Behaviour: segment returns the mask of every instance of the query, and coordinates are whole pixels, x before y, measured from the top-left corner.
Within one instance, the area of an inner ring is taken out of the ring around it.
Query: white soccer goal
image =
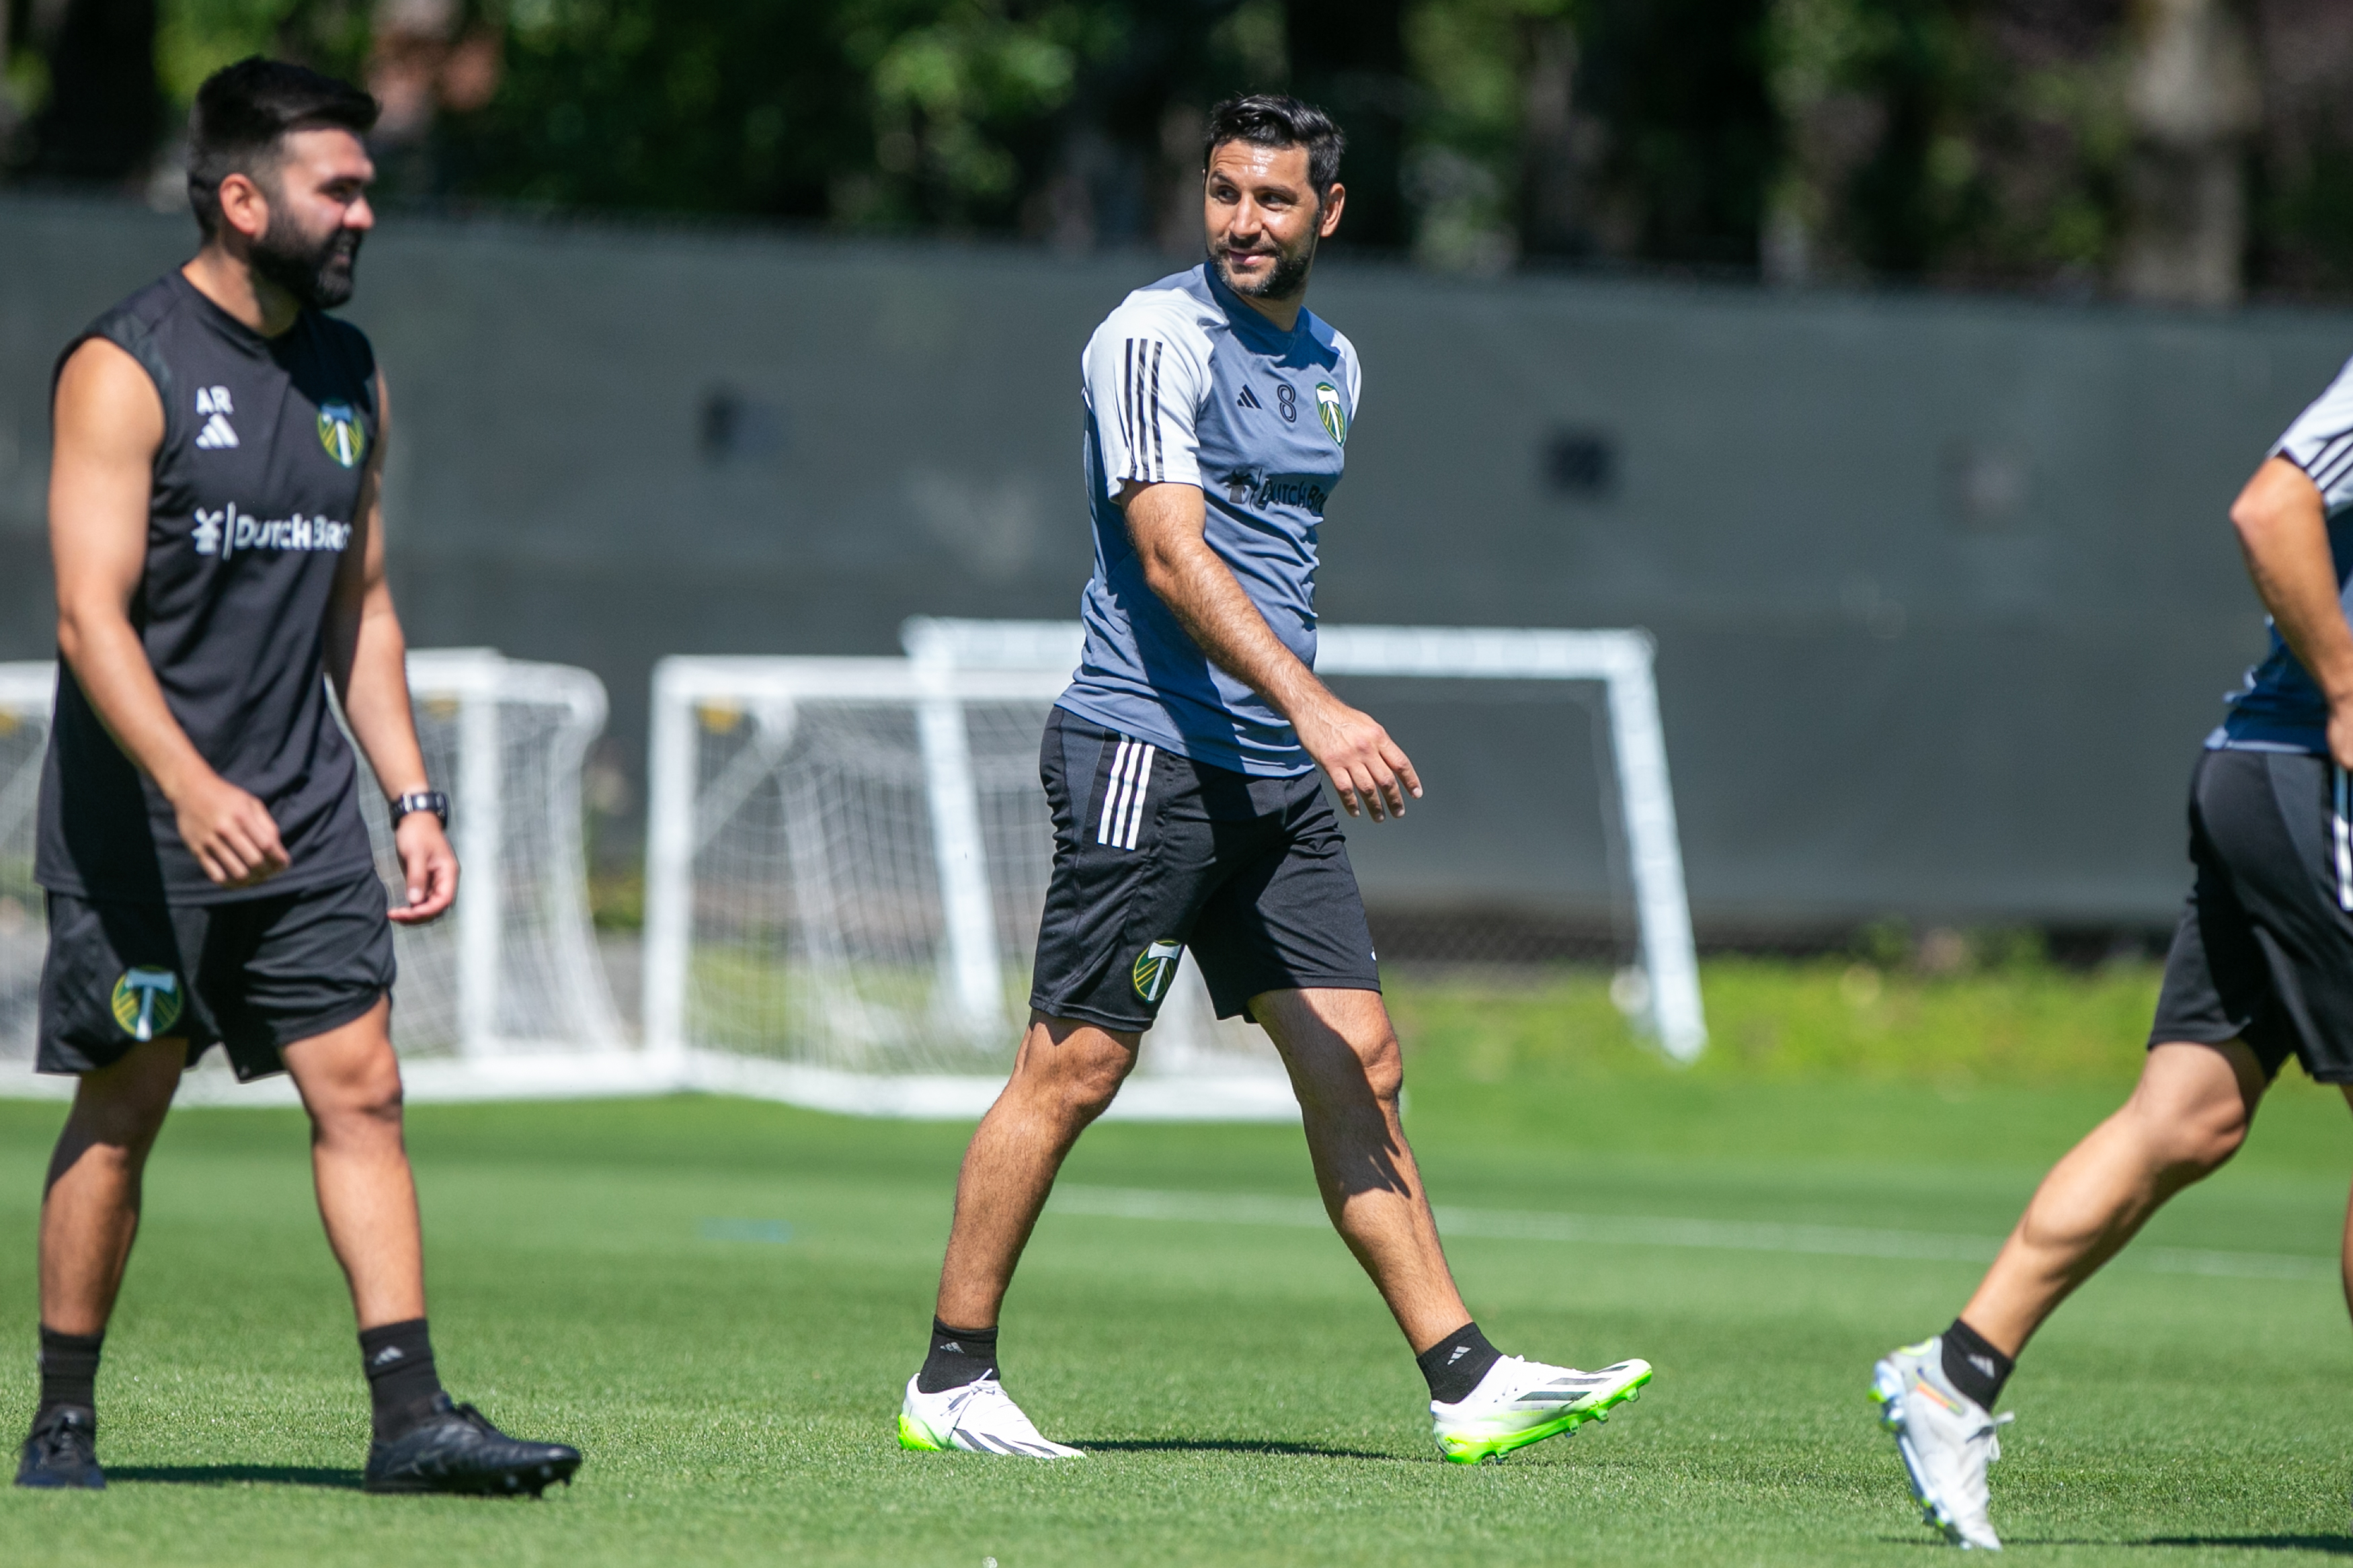
[[[586,750],[602,730],[607,706],[602,685],[586,670],[504,658],[490,650],[413,651],[407,669],[428,775],[452,796],[451,833],[463,868],[462,895],[450,917],[422,929],[398,928],[394,1032],[410,1096],[420,1100],[596,1093],[666,1086],[626,1040],[598,961],[589,919],[581,817],[581,775]],[[0,1093],[65,1093],[70,1083],[31,1075],[37,979],[46,937],[39,890],[31,883],[35,802],[57,677],[52,664],[0,665]],[[284,1081],[238,1089],[216,1052],[183,1086],[182,1100],[259,1103],[290,1096]],[[402,886],[380,793],[363,770],[361,798],[389,898]]]
[[[653,697],[643,989],[647,1048],[685,1084],[868,1115],[977,1116],[1001,1089],[1026,1009],[1031,952],[1051,857],[1050,829],[1036,764],[1045,718],[1068,672],[950,670],[898,658],[671,658],[657,667]],[[1203,997],[1173,1003],[1113,1115],[1145,1119],[1280,1119],[1297,1115],[1285,1078],[1257,1031],[1213,1026]]]
[[[1642,631],[1329,626],[1319,627],[1316,666],[1319,674],[1458,681],[1511,680],[1599,683],[1606,690],[1610,749],[1640,934],[1640,965],[1616,991],[1669,1055],[1686,1063],[1700,1056],[1707,1037],[1653,668],[1653,640]],[[1052,671],[1066,679],[1082,653],[1083,630],[1076,622],[979,621],[917,617],[902,627],[902,643],[913,663],[927,668],[962,671]]]
[[[686,1083],[869,1114],[976,1115],[1000,1088],[1025,1007],[1032,948],[1052,851],[1036,757],[1046,715],[1079,656],[1075,624],[914,620],[904,629],[908,659],[671,658],[657,667],[653,702],[643,985],[648,1050]],[[1664,1048],[1682,1060],[1695,1058],[1706,1040],[1647,638],[1642,633],[1324,627],[1319,666],[1336,673],[1441,679],[1577,680],[1604,684],[1642,946],[1631,998]],[[1279,1064],[1255,1027],[1215,1021],[1194,966],[1186,965],[1113,1114],[1135,1118],[1288,1118],[1297,1114]]]

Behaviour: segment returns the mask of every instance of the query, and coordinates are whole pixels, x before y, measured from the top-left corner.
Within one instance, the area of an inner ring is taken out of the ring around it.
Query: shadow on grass
[[[302,1486],[332,1489],[359,1490],[363,1478],[359,1470],[324,1468],[231,1464],[206,1466],[107,1466],[105,1473],[110,1483],[142,1483],[205,1486],[244,1484]]]
[[[2353,1556],[2353,1538],[2343,1534],[2253,1534],[2244,1535],[2158,1536],[2139,1544],[2160,1547],[2210,1548],[2234,1548],[2261,1551],[2296,1551],[2342,1556]]]
[[[1126,1452],[1185,1452],[1222,1453],[1292,1457],[1322,1457],[1407,1463],[1398,1455],[1276,1440],[1225,1439],[1172,1439],[1089,1441],[1072,1438],[1073,1446],[1092,1451]]]
[[[2093,1546],[2200,1549],[2238,1549],[2250,1551],[2300,1552],[2339,1556],[2353,1556],[2353,1536],[2339,1534],[2278,1534],[2159,1536],[2139,1540],[2094,1540],[2016,1536],[2006,1538],[2006,1546]]]

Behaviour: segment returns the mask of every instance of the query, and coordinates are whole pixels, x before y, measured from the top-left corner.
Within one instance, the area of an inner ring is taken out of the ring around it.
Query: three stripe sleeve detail
[[[1160,364],[1165,345],[1159,340],[1129,338],[1124,342],[1120,426],[1127,460],[1122,478],[1139,482],[1160,482],[1166,479],[1160,407]]]
[[[1136,847],[1156,746],[1123,738],[1119,743],[1109,772],[1096,842],[1113,847],[1131,850]]]

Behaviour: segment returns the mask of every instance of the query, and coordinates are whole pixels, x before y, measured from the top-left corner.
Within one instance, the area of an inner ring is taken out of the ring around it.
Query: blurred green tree
[[[1235,89],[1289,89],[1326,105],[1350,131],[1348,247],[1408,251],[1429,268],[1493,271],[1531,259],[1751,268],[1785,284],[1897,277],[1967,286],[2134,289],[2227,300],[2242,287],[2306,293],[2353,290],[2353,16],[2344,0],[5,0],[0,122],[18,165],[50,178],[127,179],[211,68],[263,49],[364,79],[387,103],[379,157],[392,197],[751,216],[860,231],[1021,234],[1067,249],[1146,243],[1183,255],[1198,245],[1198,142],[1207,104]],[[2156,89],[2216,50],[2183,45],[2212,35],[2244,63],[2190,72],[2179,103]],[[2188,226],[2172,221],[2182,181],[2235,195]],[[2215,110],[2193,147],[2176,123],[2200,102]],[[153,28],[153,77],[142,79],[137,37]]]

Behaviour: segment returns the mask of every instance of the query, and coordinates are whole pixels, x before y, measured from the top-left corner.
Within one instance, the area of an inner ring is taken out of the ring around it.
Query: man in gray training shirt
[[[999,1305],[1063,1157],[1116,1094],[1189,946],[1220,1016],[1246,1016],[1266,1029],[1289,1067],[1327,1213],[1388,1304],[1429,1381],[1433,1436],[1447,1459],[1475,1463],[1570,1429],[1635,1396],[1651,1370],[1637,1359],[1589,1373],[1501,1355],[1484,1339],[1455,1289],[1398,1116],[1401,1068],[1358,891],[1319,767],[1350,815],[1399,816],[1420,791],[1409,761],[1375,721],[1338,701],[1315,678],[1314,574],[1324,509],[1341,477],[1362,383],[1354,348],[1303,304],[1315,247],[1341,221],[1340,132],[1323,113],[1290,99],[1251,96],[1214,110],[1204,149],[1207,263],[1131,294],[1097,330],[1084,353],[1085,468],[1096,557],[1082,602],[1084,659],[1048,723],[1040,765],[1055,829],[1055,860],[1037,947],[1030,1023],[1010,1081],[972,1140],[959,1184],[928,1358],[906,1387],[898,1429],[902,1446],[1055,1458],[1079,1452],[1044,1438],[1000,1386],[996,1356]]]

